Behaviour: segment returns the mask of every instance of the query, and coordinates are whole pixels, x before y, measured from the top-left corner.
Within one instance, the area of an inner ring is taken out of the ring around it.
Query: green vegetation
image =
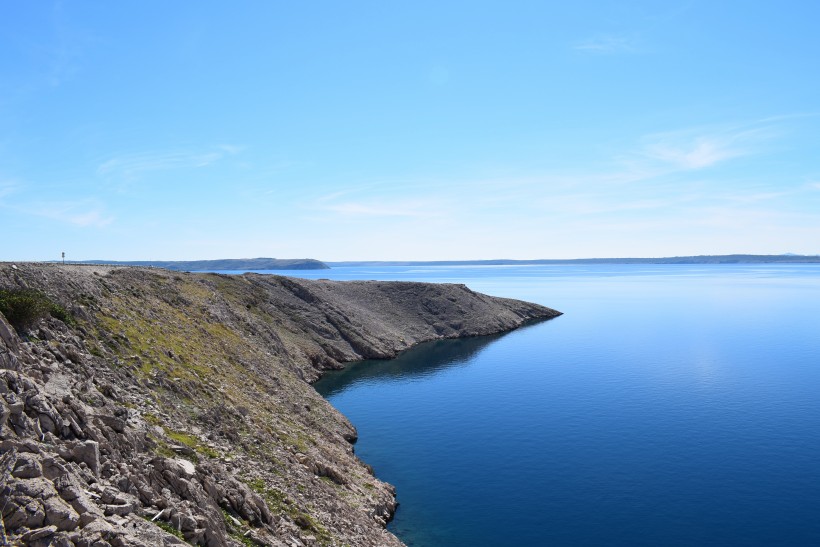
[[[202,443],[196,436],[183,432],[171,429],[163,425],[161,419],[152,413],[144,412],[143,419],[149,424],[162,427],[165,433],[169,438],[177,443],[192,449],[198,454],[211,458],[217,458],[221,455],[218,451]],[[151,434],[152,439],[157,445],[154,450],[155,453],[164,457],[176,457],[177,455],[165,441]],[[191,460],[198,464],[198,459],[195,457]]]
[[[86,346],[90,354],[95,356],[102,359],[105,355],[97,344],[93,341],[89,340],[86,344]]]
[[[308,443],[313,444],[311,438],[297,430],[296,429],[295,435],[291,435],[284,432],[277,432],[277,435],[281,442],[286,445],[290,445],[296,448],[301,453],[307,453],[309,450]]]
[[[327,529],[312,516],[299,510],[286,494],[274,488],[269,488],[262,479],[258,478],[247,481],[248,486],[261,495],[266,502],[269,509],[275,513],[288,515],[301,529],[307,530],[313,533],[321,545],[327,545],[331,544],[333,538]]]
[[[113,311],[97,315],[100,322],[98,337],[104,340],[108,339],[110,349],[125,361],[135,365],[134,372],[145,378],[164,377],[183,386],[199,386],[214,379],[214,367],[221,368],[218,380],[225,380],[226,385],[236,385],[225,377],[226,373],[237,381],[249,379],[241,364],[245,359],[246,345],[238,333],[212,318],[204,309],[192,304],[170,304],[163,300],[138,304],[143,307],[137,311],[135,301],[121,294],[112,296],[109,302]],[[180,292],[166,295],[169,300],[192,302],[210,298],[210,291],[198,283],[186,283],[180,287]],[[209,397],[214,390],[204,390],[199,394]],[[224,365],[231,365],[230,370],[225,370]]]
[[[238,541],[243,545],[250,547],[254,547],[258,544],[248,537],[244,535],[243,528],[243,523],[246,528],[250,526],[246,521],[241,521],[232,516],[223,508],[222,511],[224,524],[229,536]]]
[[[155,524],[162,529],[167,532],[184,541],[185,539],[181,531],[176,528],[171,524],[163,521],[155,521]]]
[[[21,334],[31,328],[38,322],[49,315],[62,321],[67,324],[74,324],[74,319],[65,308],[54,302],[46,295],[39,291],[31,289],[0,289],[0,311],[14,328]]]
[[[161,420],[154,414],[150,412],[144,412],[142,416],[144,420],[148,423],[152,425],[161,425]]]
[[[166,458],[172,458],[177,457],[177,455],[164,440],[153,435],[149,433],[148,437],[155,445],[152,450],[156,455]]]
[[[143,516],[144,519],[160,528],[166,532],[189,544],[185,539],[181,531],[168,522],[158,520],[156,521],[152,521],[147,517]]]
[[[210,458],[215,458],[219,457],[219,452],[212,448],[201,443],[197,437],[186,433],[172,430],[168,428],[164,428],[169,438],[194,450],[199,454],[203,455]]]

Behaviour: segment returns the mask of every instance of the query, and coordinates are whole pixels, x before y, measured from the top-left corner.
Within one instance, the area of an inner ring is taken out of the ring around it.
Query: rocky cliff
[[[324,371],[361,358],[388,358],[424,340],[491,334],[515,328],[526,321],[554,317],[559,312],[537,305],[478,294],[461,285],[399,282],[356,282],[314,281],[250,274],[239,276],[179,273],[156,269],[44,264],[0,264],[0,291],[7,296],[27,290],[45,302],[36,318],[13,325],[0,313],[0,503],[4,528],[0,544],[104,546],[137,545],[312,545],[389,546],[402,544],[384,528],[396,508],[393,488],[374,477],[371,469],[354,455],[355,428],[309,385]]]

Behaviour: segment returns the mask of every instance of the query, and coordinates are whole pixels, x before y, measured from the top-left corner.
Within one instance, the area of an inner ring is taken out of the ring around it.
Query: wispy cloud
[[[699,169],[711,166],[726,160],[740,156],[746,155],[746,151],[733,147],[725,141],[709,137],[699,137],[689,143],[675,144],[660,142],[647,145],[644,149],[644,153],[651,158],[672,164],[685,169]]]
[[[331,225],[338,240],[364,226],[379,225],[366,236],[373,242],[415,240],[419,234],[436,233],[441,245],[458,249],[456,233],[463,239],[479,240],[500,254],[525,256],[529,253],[577,256],[577,247],[542,235],[556,233],[572,234],[566,241],[589,241],[586,252],[605,256],[650,253],[635,249],[668,249],[672,243],[695,254],[729,249],[748,239],[751,227],[771,226],[784,236],[790,234],[789,219],[810,208],[820,186],[817,177],[794,178],[794,173],[771,177],[771,155],[776,154],[791,131],[789,119],[779,117],[724,124],[699,125],[636,136],[606,154],[590,154],[587,161],[562,164],[547,170],[509,169],[488,173],[461,173],[453,177],[380,180],[379,184],[347,183],[324,189],[325,195],[313,199],[306,213],[319,225]],[[485,252],[480,244],[471,253]]]
[[[396,200],[383,200],[353,201],[319,204],[315,208],[324,211],[338,214],[344,216],[367,217],[410,217],[415,218],[440,216],[440,212],[435,204],[421,200],[409,200],[400,199]]]
[[[635,39],[629,36],[621,34],[602,34],[573,44],[572,48],[579,51],[594,54],[609,55],[623,53],[632,53],[638,51],[638,48]]]
[[[80,55],[79,51],[74,47],[67,44],[60,44],[51,53],[51,57],[47,77],[49,86],[56,87],[71,79],[79,72],[79,65],[77,60]]]
[[[797,189],[792,191],[766,192],[747,193],[718,196],[728,201],[740,204],[747,204],[759,202],[765,202],[793,195],[797,193]]]
[[[444,188],[430,188],[427,182],[420,181],[415,184],[404,181],[392,181],[392,183],[378,183],[374,182],[354,184],[344,189],[318,196],[308,208],[314,211],[319,211],[345,217],[368,217],[425,218],[441,217],[448,206],[450,191]]]
[[[559,196],[542,201],[545,209],[551,210],[551,214],[564,217],[583,217],[595,215],[614,215],[621,216],[632,213],[667,211],[671,208],[685,205],[699,199],[699,195],[692,193],[685,193],[680,195],[644,194],[625,196],[600,191],[595,193]]]
[[[650,160],[681,170],[697,170],[713,166],[731,159],[759,153],[765,150],[765,143],[772,140],[777,134],[776,127],[771,123],[766,121],[733,126],[693,128],[670,132],[647,135],[641,139],[641,145],[638,155]]]
[[[63,201],[54,201],[48,202],[36,201],[25,203],[17,203],[6,206],[10,209],[23,214],[46,218],[74,226],[99,228],[107,226],[115,220],[113,215],[107,213],[103,204],[94,198],[85,200]]]
[[[0,180],[0,200],[6,197],[11,195],[17,191],[18,184],[12,181],[6,181]]]
[[[231,144],[219,144],[216,148],[223,151],[229,155],[236,155],[243,151],[245,147]]]
[[[53,87],[57,87],[68,81],[72,80],[82,70],[82,60],[86,49],[99,42],[91,34],[72,22],[63,2],[56,2],[53,6],[50,19],[52,35],[52,42],[46,46],[46,54],[49,55],[46,75],[48,84]]]
[[[62,216],[56,219],[81,227],[95,227],[99,228],[111,224],[114,220],[113,216],[107,215],[103,212],[98,210],[81,211],[73,210],[69,210]]]
[[[35,205],[28,211],[34,214],[80,227],[104,227],[114,222],[114,217],[105,213],[104,206],[95,200],[83,200],[81,201],[72,201],[41,203]]]
[[[187,150],[171,151],[158,151],[118,155],[107,160],[98,166],[97,171],[98,176],[110,178],[119,178],[129,182],[139,179],[141,175],[147,172],[160,171],[188,168],[200,168],[208,166],[217,162],[228,156],[232,156],[241,152],[242,148],[238,146],[223,144],[209,149],[196,151]]]

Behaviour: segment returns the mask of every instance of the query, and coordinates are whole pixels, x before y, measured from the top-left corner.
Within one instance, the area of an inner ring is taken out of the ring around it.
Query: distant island
[[[517,265],[604,264],[742,264],[765,263],[820,263],[820,255],[799,255],[793,254],[771,255],[733,254],[731,255],[707,255],[653,258],[606,258],[518,260],[506,259],[441,261],[360,261],[326,262],[329,267],[372,266],[448,266]]]
[[[395,266],[476,266],[533,265],[611,264],[740,264],[773,263],[796,264],[820,263],[820,255],[803,255],[791,254],[769,255],[733,254],[731,255],[707,255],[649,258],[626,257],[622,258],[543,259],[522,260],[506,259],[431,261],[331,261],[325,262],[314,259],[280,259],[272,258],[226,259],[183,261],[116,261],[104,260],[66,261],[66,263],[77,264],[154,267],[177,271],[201,272],[206,271],[249,271],[272,270],[317,270],[338,267]]]
[[[329,269],[329,265],[314,259],[287,259],[265,258],[254,258],[250,259],[228,259],[181,261],[115,261],[99,260],[79,261],[71,263],[116,265],[121,266],[146,266],[178,271],[206,271],[229,270],[247,270],[251,271],[266,270],[306,270]]]

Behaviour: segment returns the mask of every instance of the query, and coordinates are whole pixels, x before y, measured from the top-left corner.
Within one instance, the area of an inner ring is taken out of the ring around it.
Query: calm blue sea
[[[389,528],[410,546],[573,546],[820,545],[820,265],[558,265],[544,266],[340,268],[316,272],[288,272],[292,275],[345,279],[398,279],[465,283],[476,291],[539,302],[565,312],[561,317],[500,336],[425,344],[391,361],[362,362],[323,379],[315,386],[359,428],[358,456],[373,466],[378,477],[396,485],[400,508]]]

